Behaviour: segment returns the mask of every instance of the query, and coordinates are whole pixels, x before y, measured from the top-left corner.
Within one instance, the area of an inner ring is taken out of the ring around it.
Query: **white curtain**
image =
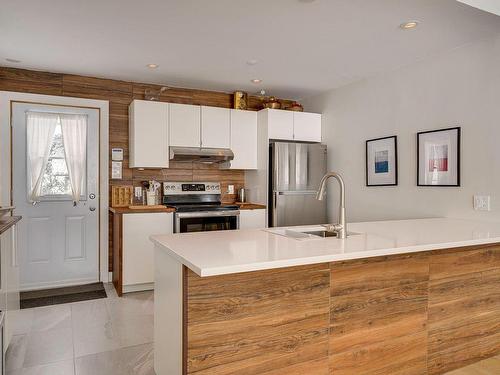
[[[40,200],[42,179],[48,160],[56,126],[59,117],[57,114],[36,112],[27,112],[27,164],[30,180],[30,189],[28,192],[28,198],[30,202],[36,203]]]
[[[86,161],[87,129],[87,115],[69,114],[60,114],[60,118],[64,145],[66,163],[68,169],[72,194],[73,202],[75,206],[79,202],[81,194],[83,180],[86,173]]]

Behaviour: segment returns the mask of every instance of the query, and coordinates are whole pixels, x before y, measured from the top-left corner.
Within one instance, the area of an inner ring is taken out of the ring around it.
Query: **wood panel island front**
[[[297,239],[261,230],[251,230],[157,236],[152,238],[156,245],[155,312],[155,368],[157,375],[214,375],[237,374],[293,375],[394,374],[408,375],[441,374],[500,353],[500,228],[498,224],[448,219],[413,220],[351,224],[349,229],[358,234],[345,239]]]

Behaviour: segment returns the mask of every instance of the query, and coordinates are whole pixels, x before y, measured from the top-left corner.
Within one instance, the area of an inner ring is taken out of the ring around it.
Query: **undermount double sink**
[[[301,227],[279,228],[269,228],[264,230],[267,232],[278,235],[299,240],[315,239],[328,238],[337,238],[337,233],[333,231],[328,231],[322,226],[314,226],[312,227]],[[347,235],[348,237],[354,235],[358,235],[361,233],[348,232]]]

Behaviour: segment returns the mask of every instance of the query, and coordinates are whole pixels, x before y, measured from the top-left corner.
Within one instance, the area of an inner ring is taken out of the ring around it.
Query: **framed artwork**
[[[417,133],[417,186],[428,186],[455,187],[460,186],[460,143],[461,127],[442,129]]]
[[[397,147],[397,136],[391,136],[389,137],[379,138],[366,141],[366,186],[395,186],[398,182]]]

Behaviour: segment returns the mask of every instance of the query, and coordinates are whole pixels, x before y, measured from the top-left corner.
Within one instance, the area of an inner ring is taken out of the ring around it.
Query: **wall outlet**
[[[491,210],[490,203],[490,196],[488,196],[474,195],[473,206],[474,206],[474,210],[483,211],[489,211]]]
[[[234,194],[235,190],[234,189],[234,185],[228,185],[227,193],[230,194]]]

